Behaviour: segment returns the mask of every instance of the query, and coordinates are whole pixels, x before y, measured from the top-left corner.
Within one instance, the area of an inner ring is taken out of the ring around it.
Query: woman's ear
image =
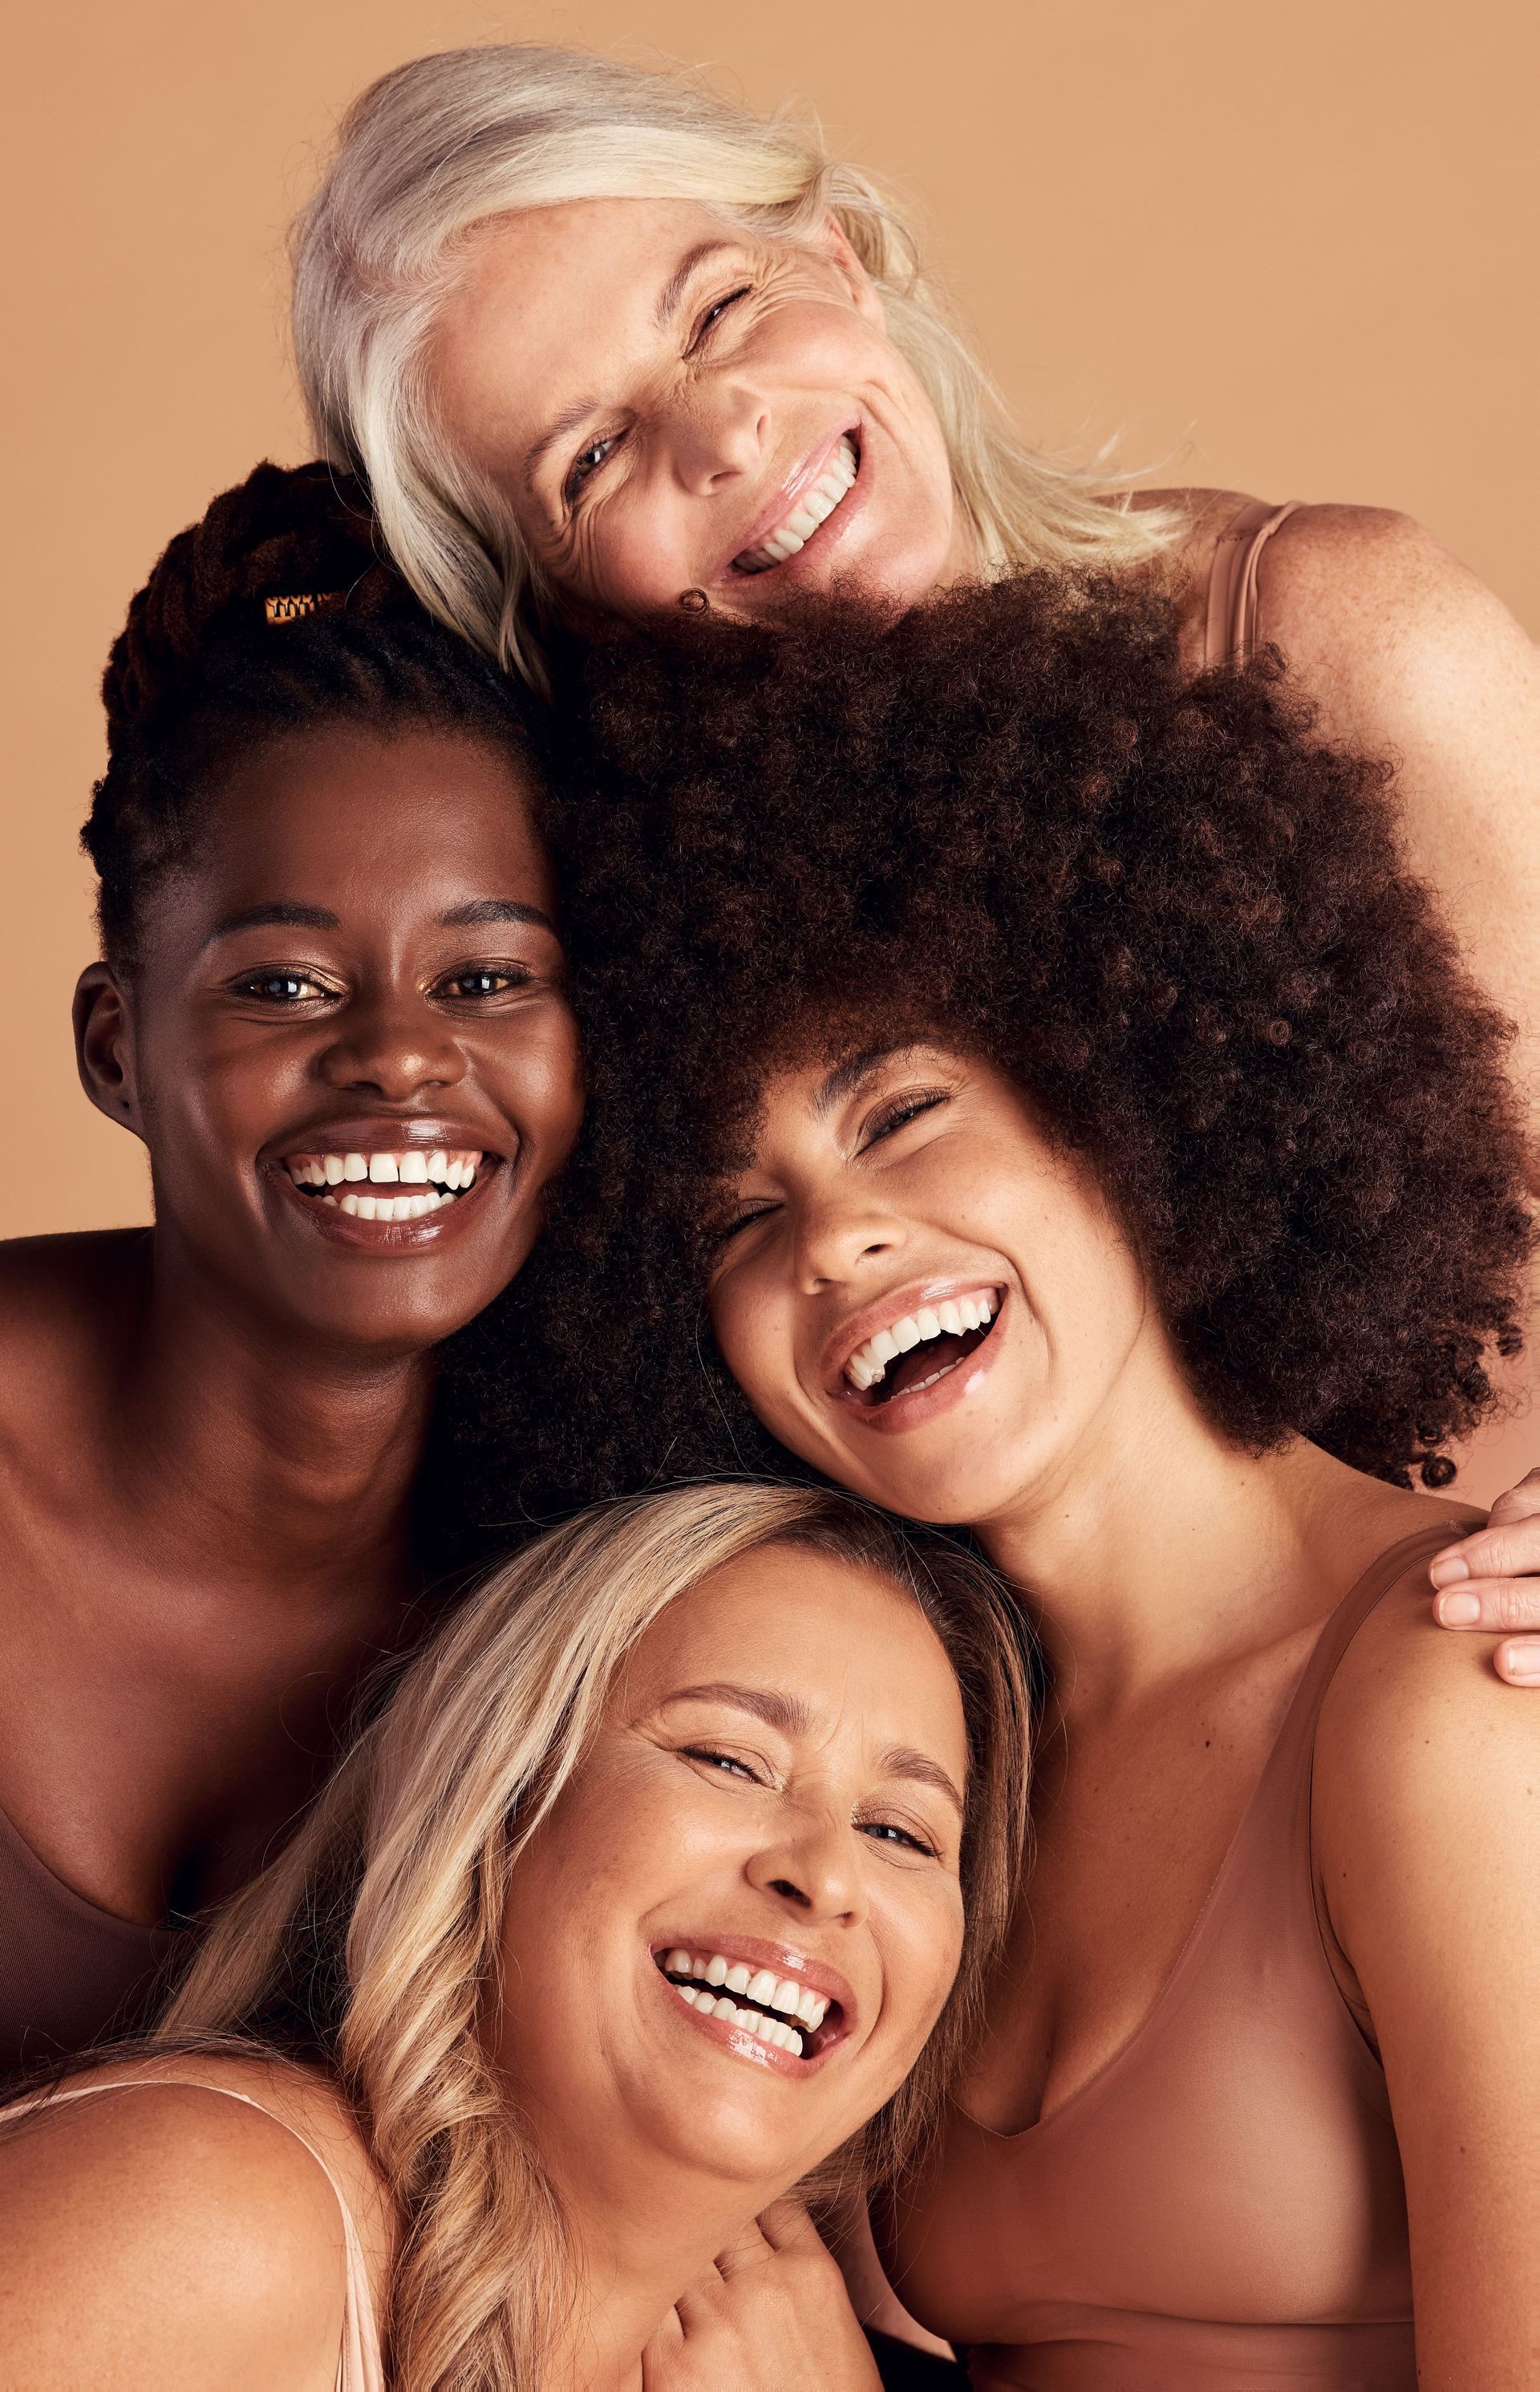
[[[874,281],[853,248],[833,211],[826,211],[821,226],[809,237],[813,245],[837,267],[858,312],[880,329],[886,329],[882,299]]]
[[[86,1095],[109,1118],[144,1137],[138,1108],[131,1005],[116,975],[108,964],[99,961],[87,967],[79,977],[73,999],[72,1017],[78,1072]]]

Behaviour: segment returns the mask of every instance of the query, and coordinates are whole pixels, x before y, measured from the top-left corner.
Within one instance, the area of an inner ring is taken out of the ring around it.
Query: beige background
[[[95,685],[125,603],[168,537],[263,454],[291,462],[306,452],[284,347],[283,228],[342,105],[372,74],[419,51],[490,37],[563,39],[710,65],[752,102],[812,101],[835,141],[907,192],[1022,424],[1042,444],[1084,451],[1109,436],[1165,478],[1395,505],[1417,514],[1540,630],[1540,551],[1534,464],[1537,255],[1533,111],[1540,56],[1533,0],[1291,0],[1255,9],[1231,0],[588,0],[494,9],[452,0],[93,0],[29,10],[8,39],[5,216],[11,362],[3,384],[6,554],[1,633],[8,761],[0,951],[14,1135],[0,1188],[0,1235],[144,1218],[146,1183],[136,1147],[89,1111],[74,1082],[67,1014],[75,971],[93,952],[87,870],[74,842],[102,752]]]

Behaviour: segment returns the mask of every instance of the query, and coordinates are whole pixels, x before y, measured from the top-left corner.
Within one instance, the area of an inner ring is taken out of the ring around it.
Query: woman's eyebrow
[[[664,1698],[663,1709],[686,1701],[712,1702],[742,1710],[790,1736],[807,1734],[811,1721],[808,1706],[796,1697],[772,1690],[749,1687],[727,1682],[712,1682],[677,1690]]]
[[[942,1795],[955,1809],[960,1818],[965,1817],[965,1806],[963,1796],[947,1771],[925,1755],[909,1748],[893,1748],[883,1756],[880,1765],[882,1774],[927,1786]]]
[[[471,902],[445,913],[440,918],[440,926],[446,928],[475,928],[508,923],[524,923],[546,929],[554,934],[555,926],[549,916],[540,909],[522,901],[488,898]]]
[[[914,1050],[916,1042],[912,1038],[878,1044],[847,1058],[833,1067],[819,1086],[812,1099],[812,1109],[815,1118],[822,1119],[834,1106],[857,1090],[881,1065],[896,1057]]]
[[[661,291],[654,311],[654,324],[660,332],[666,327],[677,309],[691,279],[696,270],[706,259],[733,246],[728,240],[714,238],[695,244],[687,252]]]
[[[524,462],[523,472],[525,488],[533,494],[535,476],[549,451],[600,409],[599,399],[586,398],[577,401],[562,410],[526,452]]]
[[[271,927],[334,930],[341,927],[340,917],[326,908],[292,902],[276,901],[244,908],[221,919],[209,933],[204,942],[205,946],[222,938],[248,929]]]

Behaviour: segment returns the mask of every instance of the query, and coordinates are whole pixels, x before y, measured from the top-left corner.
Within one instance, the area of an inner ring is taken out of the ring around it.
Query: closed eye
[[[748,295],[752,286],[743,286],[732,291],[711,304],[698,320],[692,337],[689,353],[692,354],[729,309],[744,297]]]
[[[925,1114],[938,1108],[950,1099],[951,1090],[943,1089],[907,1094],[878,1109],[863,1125],[861,1143],[862,1149],[874,1145]]]
[[[875,1841],[885,1841],[912,1850],[929,1858],[935,1859],[940,1857],[937,1848],[920,1836],[890,1821],[859,1822],[859,1831]]]
[[[708,1223],[704,1232],[705,1242],[709,1250],[718,1251],[757,1221],[770,1217],[781,1208],[774,1202],[767,1202],[726,1215],[717,1221]]]

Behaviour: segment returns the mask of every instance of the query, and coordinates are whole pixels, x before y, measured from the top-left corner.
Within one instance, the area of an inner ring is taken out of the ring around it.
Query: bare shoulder
[[[36,2381],[52,2381],[53,2337],[67,2330],[75,2357],[90,2352],[95,2379],[128,2386],[256,2385],[330,2387],[334,2376],[345,2288],[345,2242],[336,2181],[357,2224],[378,2287],[389,2257],[389,2211],[360,2136],[340,2097],[318,2076],[263,2058],[173,2056],[100,2068],[73,2080],[90,2098],[48,2099],[0,2130],[0,2347],[29,2354]]]
[[[71,1426],[79,1405],[99,1383],[104,1364],[130,1329],[148,1266],[149,1230],[131,1229],[0,1240],[0,1350],[6,1364],[0,1374],[0,1446],[14,1438],[22,1446]]]
[[[1433,1623],[1424,1560],[1387,1595],[1361,1628],[1335,1674],[1321,1712],[1316,1741],[1313,1818],[1317,1858],[1333,1912],[1345,1901],[1350,1919],[1365,1886],[1396,1884],[1414,1901],[1420,1884],[1443,1904],[1455,1896],[1456,1878],[1470,1887],[1489,1869],[1510,1870],[1524,1852],[1540,1883],[1540,1717],[1496,1677],[1491,1662],[1496,1637],[1448,1635]]]
[[[1299,683],[1321,708],[1327,733],[1393,751],[1417,745],[1450,718],[1469,724],[1473,703],[1488,715],[1505,695],[1511,705],[1534,698],[1534,647],[1497,595],[1415,518],[1393,510],[1341,504],[1312,504],[1290,514],[1270,541],[1258,568],[1262,636],[1280,649]],[[1505,726],[1494,719],[1487,729],[1500,736]]]

